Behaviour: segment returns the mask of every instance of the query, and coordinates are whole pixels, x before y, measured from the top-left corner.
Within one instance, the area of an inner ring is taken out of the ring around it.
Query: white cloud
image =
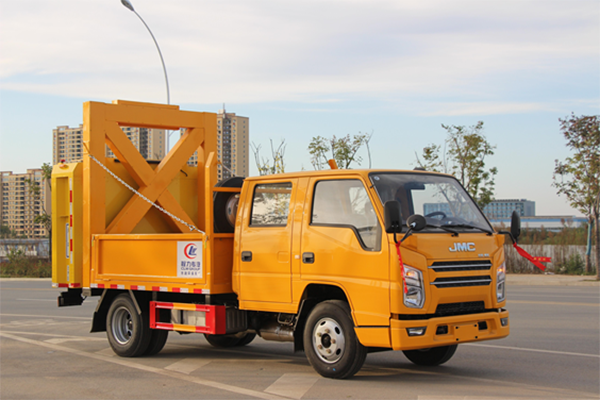
[[[526,107],[536,109],[551,99],[506,100],[499,97],[506,88],[518,85],[523,76],[534,75],[552,86],[555,75],[597,68],[599,58],[598,3],[594,1],[543,2],[539,1],[295,1],[229,1],[199,2],[188,0],[166,2],[136,0],[134,5],[153,31],[162,49],[169,75],[173,102],[204,103],[224,100],[236,102],[297,101],[319,101],[323,99],[430,98],[439,103],[437,97],[452,94],[457,104],[448,108],[449,115],[491,107],[497,110]],[[4,1],[0,21],[0,87],[4,89],[66,94],[70,96],[111,99],[116,97],[164,102],[164,83],[159,59],[151,39],[140,21],[117,0],[58,1],[54,2],[23,0],[17,3]],[[488,99],[487,106],[467,106],[483,96]]]

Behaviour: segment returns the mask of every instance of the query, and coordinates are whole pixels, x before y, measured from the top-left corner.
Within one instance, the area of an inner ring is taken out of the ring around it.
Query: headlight
[[[407,292],[404,295],[404,305],[411,308],[422,308],[424,304],[425,296],[424,291],[422,274],[420,270],[411,267],[405,266],[405,280]]]
[[[497,288],[496,292],[497,298],[497,302],[501,302],[505,300],[505,276],[506,268],[505,263],[502,263],[497,269]]]

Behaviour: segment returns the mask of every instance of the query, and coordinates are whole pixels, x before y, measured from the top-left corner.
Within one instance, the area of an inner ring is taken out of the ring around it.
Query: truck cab
[[[505,309],[503,235],[497,235],[473,200],[455,178],[448,175],[418,171],[332,170],[246,178],[240,195],[235,230],[232,288],[239,298],[239,309],[302,316],[302,310],[332,300],[347,304],[357,341],[364,347],[410,351],[437,348],[430,353],[443,354],[418,362],[438,363],[455,350],[457,344],[471,341],[501,338],[509,334],[508,313]],[[385,232],[385,205],[389,202],[398,202],[403,228],[396,234]],[[314,337],[303,341],[304,351],[314,351],[316,362],[326,367],[330,359],[318,347],[328,350],[318,335],[323,333],[313,326]],[[413,215],[422,215],[426,223],[423,229],[408,236],[400,248],[403,267],[399,265],[395,241],[407,234],[406,220]],[[416,357],[425,358],[426,352],[420,351]]]

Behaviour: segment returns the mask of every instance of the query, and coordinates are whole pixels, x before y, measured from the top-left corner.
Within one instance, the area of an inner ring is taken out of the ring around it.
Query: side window
[[[338,226],[353,229],[365,249],[377,251],[381,249],[381,229],[375,212],[364,185],[358,180],[332,180],[328,181],[319,181],[315,186],[311,224],[316,225]]]
[[[289,212],[289,207],[292,189],[292,183],[274,183],[270,184],[260,184],[255,187],[253,196],[250,226],[286,226]]]

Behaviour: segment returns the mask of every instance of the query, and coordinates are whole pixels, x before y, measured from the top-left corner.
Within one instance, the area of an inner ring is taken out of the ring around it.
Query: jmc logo
[[[454,243],[454,247],[450,247],[449,250],[451,252],[458,252],[463,251],[474,252],[475,250],[475,245],[472,241],[467,243]]]

